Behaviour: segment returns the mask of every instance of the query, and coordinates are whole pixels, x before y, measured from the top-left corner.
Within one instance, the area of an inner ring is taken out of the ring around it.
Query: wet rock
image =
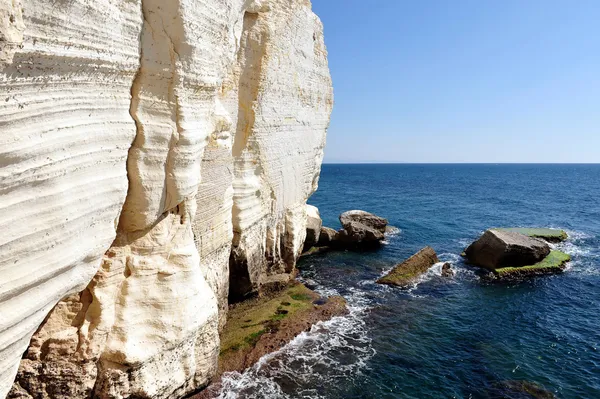
[[[323,247],[328,246],[333,244],[337,239],[338,232],[335,230],[331,228],[327,227],[322,227],[320,233],[318,244],[319,247]]]
[[[507,267],[517,267],[536,264],[541,261],[550,254],[550,248],[548,244],[542,240],[530,237],[517,232],[491,229],[487,231],[476,241],[469,246],[465,252],[468,261],[473,264],[493,271],[494,270]]]
[[[432,266],[439,261],[436,253],[432,247],[425,247],[405,261],[395,267],[384,277],[377,280],[378,284],[392,285],[402,287],[407,287],[415,283],[420,275],[424,273]]]
[[[451,264],[447,262],[448,263],[444,263],[442,267],[441,274],[442,277],[452,277],[454,276],[454,272],[451,267]]]

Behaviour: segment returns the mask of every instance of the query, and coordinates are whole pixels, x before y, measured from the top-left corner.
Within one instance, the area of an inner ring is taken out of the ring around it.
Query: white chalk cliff
[[[219,331],[226,321],[228,298],[239,299],[281,286],[291,278],[306,235],[306,200],[316,190],[333,99],[322,27],[308,0],[0,0],[0,398],[179,398],[208,384],[218,368]]]

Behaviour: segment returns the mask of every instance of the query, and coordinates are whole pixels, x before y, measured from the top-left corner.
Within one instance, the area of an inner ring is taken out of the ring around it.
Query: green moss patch
[[[392,269],[387,275],[376,281],[379,284],[391,285],[401,287],[405,287],[409,286],[418,280],[419,276],[428,271],[429,268],[439,261],[435,252],[432,247],[425,247],[420,251]]]
[[[560,242],[564,241],[568,239],[568,234],[564,230],[545,228],[498,228],[493,230],[516,232],[535,238],[540,238],[550,242]]]
[[[255,345],[262,335],[277,329],[277,323],[285,319],[293,317],[296,313],[313,307],[313,301],[320,297],[301,284],[295,284],[272,296],[254,299],[240,304],[229,311],[227,324],[221,335],[221,355],[228,352],[241,350]]]
[[[533,265],[518,267],[509,267],[497,269],[493,273],[500,278],[505,278],[515,276],[521,276],[560,273],[564,270],[565,264],[571,260],[571,256],[561,251],[553,250],[548,256],[541,261]]]

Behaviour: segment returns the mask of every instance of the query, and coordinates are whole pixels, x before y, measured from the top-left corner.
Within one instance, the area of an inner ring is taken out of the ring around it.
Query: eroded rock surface
[[[333,98],[321,25],[307,1],[193,0],[117,0],[55,2],[50,0],[11,0],[0,8],[0,38],[8,38],[0,50],[0,91],[8,95],[0,103],[0,226],[4,232],[0,244],[0,397],[6,396],[19,369],[11,397],[59,398],[100,397],[178,398],[207,384],[216,371],[220,331],[226,320],[228,295],[246,296],[289,280],[306,237],[306,199],[316,190]],[[32,340],[23,360],[18,362]]]
[[[352,228],[353,223],[359,223],[364,225],[381,233],[385,233],[388,225],[388,220],[384,218],[378,216],[371,213],[359,210],[352,210],[342,213],[339,217],[340,221],[344,229],[348,230]]]

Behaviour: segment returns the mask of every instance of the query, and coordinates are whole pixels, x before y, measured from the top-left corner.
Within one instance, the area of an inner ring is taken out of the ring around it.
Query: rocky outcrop
[[[331,245],[338,248],[359,250],[375,248],[379,247],[385,238],[384,234],[389,221],[385,219],[365,211],[353,210],[341,214],[339,218],[343,228],[339,230]]]
[[[19,369],[11,397],[97,397],[177,398],[206,385],[217,370],[220,331],[226,320],[228,296],[245,296],[260,292],[264,285],[290,280],[306,234],[306,200],[316,188],[333,99],[321,24],[305,0],[280,1],[222,0],[215,1],[101,0],[75,0],[58,4],[49,0],[14,0],[0,7],[0,91],[7,94],[0,104],[0,227],[4,232],[0,244],[0,398],[7,394]]]
[[[415,254],[403,262],[397,265],[385,276],[376,281],[376,283],[380,284],[396,286],[404,288],[409,286],[417,282],[419,276],[424,273],[435,264],[439,262],[437,255],[434,249],[430,247],[425,247]]]
[[[304,244],[304,250],[308,249],[318,244],[319,242],[322,227],[322,220],[319,211],[316,207],[311,205],[307,205],[306,208],[307,217],[306,238]]]
[[[498,230],[492,229],[485,232],[478,240],[473,243],[465,250],[465,254],[469,262],[475,265],[491,270],[507,267],[516,267],[528,265],[532,265],[544,259],[550,252],[550,248],[548,244],[542,240],[530,237],[517,232]]]
[[[358,223],[381,233],[385,233],[388,225],[388,220],[384,218],[378,216],[364,211],[358,210],[353,210],[342,213],[339,217],[340,222],[345,230],[349,231],[356,228],[356,224]]]
[[[318,244],[316,244],[320,247],[325,247],[333,245],[333,243],[337,240],[338,232],[335,230],[331,228],[323,226],[321,229]]]

